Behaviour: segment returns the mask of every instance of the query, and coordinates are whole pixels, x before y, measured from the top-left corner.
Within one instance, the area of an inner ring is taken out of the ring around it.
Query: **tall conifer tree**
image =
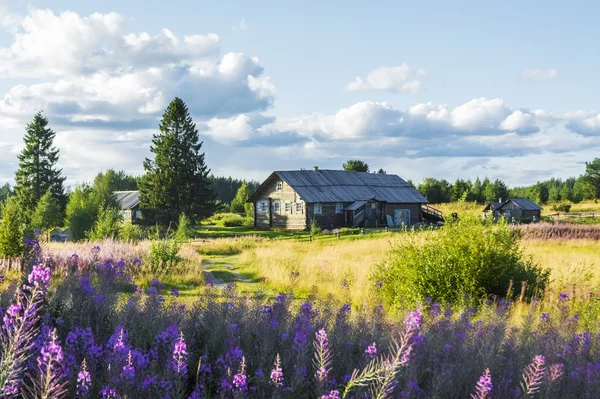
[[[210,171],[205,164],[205,154],[200,151],[203,143],[199,141],[198,132],[185,104],[180,98],[175,98],[165,110],[159,127],[160,132],[154,135],[150,150],[154,155],[154,159],[147,159],[143,162],[146,174],[140,183],[140,203],[143,217],[146,222],[167,225],[171,222],[176,223],[179,217],[183,213],[194,223],[212,214],[215,208],[215,197],[210,183],[209,176]]]
[[[39,200],[49,189],[54,198],[59,201],[63,210],[66,204],[66,198],[63,185],[65,178],[61,176],[62,170],[57,168],[59,157],[59,150],[52,145],[56,134],[48,125],[48,119],[39,112],[27,126],[24,138],[25,147],[18,157],[19,165],[15,179],[16,183],[14,190],[22,210],[27,218],[31,217]]]

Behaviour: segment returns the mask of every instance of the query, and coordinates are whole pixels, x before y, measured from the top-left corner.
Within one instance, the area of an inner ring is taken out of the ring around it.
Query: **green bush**
[[[176,239],[166,239],[164,240],[157,240],[152,242],[150,250],[150,254],[151,272],[155,274],[164,272],[175,266],[183,260],[179,253],[181,245]]]
[[[310,234],[314,236],[314,235],[318,235],[322,233],[322,229],[318,226],[316,219],[313,218],[309,226]]]
[[[570,210],[572,205],[570,203],[566,202],[562,203],[553,204],[552,209],[557,212],[561,212],[568,213]]]
[[[123,218],[119,210],[112,208],[108,208],[104,209],[100,209],[97,220],[95,222],[92,229],[87,234],[89,239],[93,241],[103,240],[107,238],[113,238],[118,236],[123,222]]]
[[[144,233],[140,225],[135,225],[130,221],[126,221],[121,227],[119,233],[119,237],[122,241],[129,242],[137,242],[144,238]]]
[[[340,235],[351,235],[360,234],[361,230],[360,228],[349,228],[343,227],[345,228],[340,228],[339,231]]]
[[[519,296],[523,280],[526,284],[527,290],[524,294],[528,297],[542,292],[549,280],[549,270],[545,270],[534,264],[530,258],[525,257],[519,244],[518,232],[502,221],[496,224],[482,222],[474,217],[470,217],[454,223],[448,223],[438,231],[429,233],[425,238],[422,234],[412,234],[395,244],[389,259],[376,267],[373,278],[382,283],[382,292],[387,302],[398,305],[407,300],[411,302],[423,300],[428,297],[441,302],[463,302],[474,303],[484,298],[495,296],[502,297],[506,296],[512,280],[513,291],[510,296]]]
[[[10,197],[4,202],[2,212],[3,217],[0,223],[0,258],[7,257],[18,257],[24,254],[24,237],[23,218],[16,197]]]
[[[224,218],[221,220],[221,224],[225,227],[249,227],[253,225],[253,220],[252,218],[237,216],[236,214],[235,216],[231,216]]]
[[[186,215],[182,213],[179,218],[177,229],[175,233],[175,239],[181,242],[184,242],[191,238],[193,232],[189,220]]]

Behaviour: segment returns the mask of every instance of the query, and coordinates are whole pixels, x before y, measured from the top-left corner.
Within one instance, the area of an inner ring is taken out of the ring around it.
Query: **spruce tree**
[[[18,257],[24,254],[24,231],[22,217],[16,197],[9,197],[3,205],[3,217],[0,223],[0,258],[9,257]]]
[[[38,202],[35,210],[32,216],[31,225],[33,228],[41,230],[43,233],[47,233],[52,228],[61,226],[63,222],[59,203],[57,199],[52,196],[50,190],[47,191]]]
[[[47,190],[51,191],[53,197],[58,200],[63,210],[67,202],[63,185],[65,178],[61,176],[62,170],[56,167],[59,157],[59,150],[53,146],[53,141],[56,135],[54,131],[48,127],[48,119],[39,112],[27,126],[24,138],[25,147],[18,157],[19,165],[15,178],[16,184],[14,189],[23,213],[28,220],[33,213],[38,202]]]
[[[183,213],[192,223],[196,223],[213,213],[215,208],[215,196],[212,189],[209,177],[210,172],[205,163],[205,154],[200,151],[203,143],[199,141],[198,132],[185,104],[180,98],[175,98],[168,106],[163,115],[159,128],[161,132],[154,134],[150,150],[154,155],[154,159],[147,159],[143,162],[146,174],[140,183],[140,205],[145,222],[166,225],[177,222],[179,216]]]

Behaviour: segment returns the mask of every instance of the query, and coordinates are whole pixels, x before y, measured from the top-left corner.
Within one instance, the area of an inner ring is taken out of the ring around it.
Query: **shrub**
[[[175,239],[181,242],[185,242],[192,236],[193,232],[188,219],[186,215],[182,213],[179,218],[177,229],[175,233]]]
[[[403,300],[423,300],[428,297],[445,302],[467,301],[474,302],[486,297],[506,295],[512,280],[515,288],[514,295],[519,295],[522,280],[527,283],[527,294],[531,295],[537,287],[538,293],[543,291],[548,281],[550,271],[542,269],[533,263],[531,259],[525,257],[520,247],[518,233],[502,220],[497,224],[486,224],[473,217],[463,219],[459,222],[446,224],[440,231],[431,233],[424,240],[422,235],[414,234],[395,244],[390,258],[385,262],[377,266],[374,277],[384,285],[382,291],[387,302],[397,304]]]
[[[126,221],[121,227],[118,235],[120,239],[126,242],[134,243],[139,241],[144,238],[144,233],[140,225],[135,225],[130,221]]]
[[[309,228],[310,230],[310,234],[313,235],[317,235],[321,234],[322,230],[318,225],[316,219],[313,218],[311,221]]]
[[[349,228],[343,227],[345,228],[340,228],[339,231],[340,235],[351,235],[360,234],[361,229],[359,228]]]
[[[151,269],[152,273],[161,273],[168,269],[176,266],[183,259],[178,255],[182,245],[174,239],[166,239],[164,240],[157,240],[152,242],[150,249],[150,255]]]
[[[24,231],[22,218],[16,197],[9,197],[3,205],[2,213],[3,217],[0,223],[0,257],[17,257],[22,255],[24,251]]]
[[[95,222],[92,229],[87,233],[89,240],[101,240],[113,237],[117,237],[122,226],[123,218],[119,210],[112,208],[108,208],[104,209],[100,209],[97,220]]]
[[[561,212],[568,213],[570,210],[572,206],[571,204],[567,202],[565,202],[561,203],[553,204],[552,209],[557,212]]]
[[[253,220],[252,218],[237,216],[236,214],[235,216],[231,216],[224,218],[221,220],[221,224],[225,227],[249,227],[253,225]]]

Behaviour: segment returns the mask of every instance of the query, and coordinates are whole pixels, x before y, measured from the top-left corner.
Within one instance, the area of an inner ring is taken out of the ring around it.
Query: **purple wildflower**
[[[475,393],[471,394],[471,398],[476,399],[486,399],[491,397],[491,393],[493,389],[493,387],[490,370],[486,369],[478,381],[475,388]]]
[[[551,382],[555,382],[559,380],[563,376],[564,372],[564,364],[560,363],[555,363],[557,364],[552,364],[550,367],[550,375],[549,377]]]
[[[132,354],[131,350],[130,350],[127,357],[127,363],[123,366],[122,370],[121,377],[126,380],[131,380],[135,378],[135,368],[132,363]]]
[[[340,394],[338,390],[333,390],[328,393],[330,394],[323,395],[319,398],[322,399],[340,399]]]
[[[377,350],[376,343],[374,342],[370,345],[369,345],[365,351],[368,357],[373,358],[377,356]]]
[[[560,294],[559,295],[559,301],[569,301],[570,298],[569,297],[566,293],[562,293]]]
[[[284,378],[283,372],[281,368],[281,363],[279,354],[277,354],[273,369],[272,370],[270,376],[270,380],[271,384],[277,388],[279,388],[283,386],[283,376]]]
[[[529,365],[527,365],[523,372],[522,379],[523,377],[522,387],[525,395],[531,395],[536,393],[540,388],[542,384],[545,373],[545,358],[541,355],[537,355]]]
[[[91,378],[90,374],[87,370],[87,365],[85,359],[84,359],[77,377],[76,394],[77,398],[84,398],[88,397],[90,391],[91,383]]]
[[[37,286],[44,290],[47,289],[50,280],[51,272],[49,267],[45,267],[41,264],[39,265],[34,265],[32,272],[28,276],[28,283]]]
[[[108,385],[107,385],[100,391],[101,397],[103,399],[119,399],[121,398],[116,391],[116,390]]]
[[[243,356],[242,359],[240,369],[238,373],[234,375],[233,380],[233,386],[234,386],[236,390],[244,392],[247,390],[247,381],[246,383],[247,377],[245,371],[245,359]]]
[[[186,343],[184,339],[183,333],[181,333],[179,338],[175,344],[173,352],[173,365],[172,367],[176,374],[182,376],[187,374],[187,347]]]
[[[540,319],[546,322],[550,322],[550,315],[547,313],[542,313],[540,317]]]
[[[66,369],[63,363],[63,353],[62,348],[57,341],[56,334],[56,330],[53,330],[48,333],[47,341],[41,349],[40,354],[37,358],[37,362],[40,375],[40,382],[34,386],[38,397],[60,397],[66,390],[65,386],[67,382],[65,378],[66,373]]]
[[[171,296],[178,297],[179,297],[180,294],[178,289],[177,288],[173,288],[171,291]]]

